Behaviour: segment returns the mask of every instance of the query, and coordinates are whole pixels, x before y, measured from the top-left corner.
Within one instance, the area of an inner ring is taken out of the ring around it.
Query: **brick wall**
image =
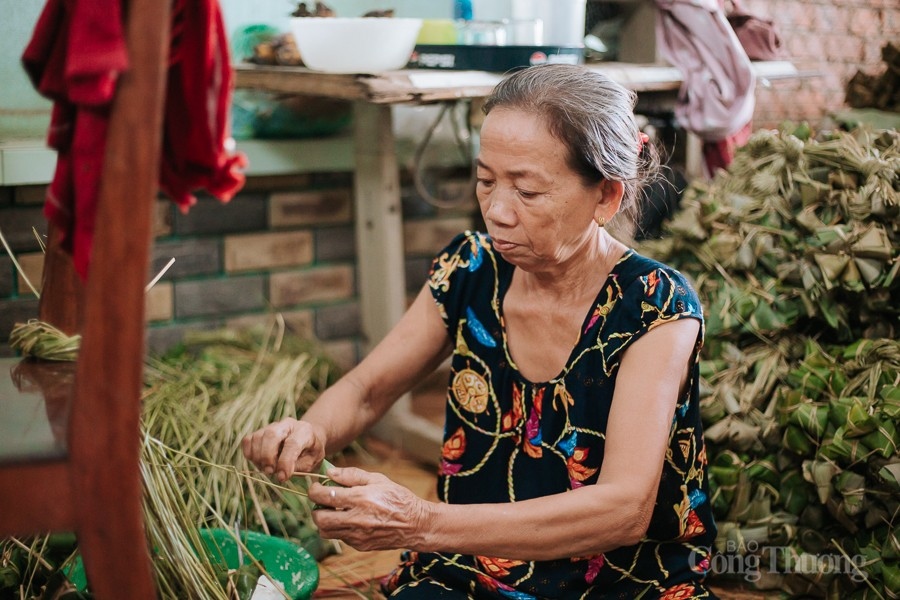
[[[147,295],[148,343],[153,350],[163,350],[178,342],[186,330],[250,326],[265,322],[277,311],[295,331],[321,340],[334,358],[345,368],[359,358],[359,300],[356,284],[352,189],[352,173],[321,173],[290,177],[250,178],[244,190],[227,205],[205,197],[185,215],[165,199],[156,202],[151,272],[155,276],[173,257],[177,260]],[[423,283],[432,256],[460,231],[472,226],[475,202],[463,174],[450,172],[439,181],[436,192],[442,197],[461,200],[459,209],[434,209],[415,194],[411,186],[404,184],[403,195],[407,290],[412,296]],[[45,230],[41,207],[45,186],[0,187],[0,226],[26,276],[39,287],[43,260],[40,248],[32,229]],[[14,323],[37,315],[37,301],[5,252],[0,254],[0,356],[12,354],[5,342]]]
[[[819,126],[825,123],[829,113],[846,107],[844,102],[845,84],[860,69],[870,72],[882,71],[881,49],[887,42],[900,40],[900,2],[896,0],[744,0],[743,4],[753,13],[774,19],[781,33],[785,58],[792,61],[801,72],[814,75],[796,80],[773,81],[770,89],[759,85],[754,123],[756,127],[772,127],[784,120],[805,120]]]

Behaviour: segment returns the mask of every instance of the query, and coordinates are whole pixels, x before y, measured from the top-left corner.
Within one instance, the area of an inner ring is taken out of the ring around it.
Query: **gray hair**
[[[561,64],[546,64],[523,69],[500,81],[483,105],[483,113],[488,114],[495,108],[515,109],[538,115],[545,120],[551,133],[568,148],[570,166],[588,185],[604,179],[623,182],[625,190],[621,210],[636,223],[639,210],[637,199],[641,189],[658,175],[660,158],[652,144],[641,144],[633,111],[637,95],[599,72],[578,66]]]

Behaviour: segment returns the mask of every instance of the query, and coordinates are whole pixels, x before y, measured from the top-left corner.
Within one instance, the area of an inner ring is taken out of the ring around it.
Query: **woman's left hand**
[[[369,472],[356,468],[330,468],[327,474],[334,482],[346,487],[326,486],[315,482],[309,489],[309,498],[318,505],[336,510],[321,509],[313,511],[313,519],[319,529],[320,536],[327,539],[340,539],[354,548],[363,551],[408,548],[414,548],[422,540],[430,503],[418,497],[408,489],[392,481],[383,474]]]

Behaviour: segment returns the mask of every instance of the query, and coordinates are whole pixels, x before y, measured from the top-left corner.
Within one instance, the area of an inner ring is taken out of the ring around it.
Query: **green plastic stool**
[[[319,579],[318,565],[314,558],[302,547],[288,540],[252,531],[241,531],[241,538],[247,550],[262,564],[272,579],[284,585],[284,591],[294,600],[309,600],[318,585]],[[232,532],[224,529],[201,529],[200,534],[211,562],[216,563],[228,569],[236,569],[242,565],[238,565],[238,547]],[[83,591],[88,587],[86,577],[80,555],[66,574],[69,580],[79,591]],[[244,566],[251,563],[245,551],[243,559]]]

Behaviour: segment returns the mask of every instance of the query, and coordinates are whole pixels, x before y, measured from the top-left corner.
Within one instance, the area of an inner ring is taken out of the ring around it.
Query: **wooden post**
[[[354,105],[354,139],[356,172],[354,183],[355,215],[359,289],[361,300],[362,326],[367,352],[384,337],[403,315],[406,304],[402,217],[399,177],[394,141],[391,106],[358,101]],[[413,414],[411,394],[404,394],[373,430],[375,435],[421,459],[433,462],[438,459],[442,437],[441,429],[428,420]]]
[[[143,518],[140,465],[140,404],[144,359],[144,287],[147,277],[151,239],[151,215],[158,184],[169,35],[170,2],[155,0],[129,0],[126,30],[130,68],[120,79],[111,112],[103,174],[99,191],[96,234],[93,241],[92,260],[85,291],[84,327],[76,380],[76,399],[70,425],[70,455],[73,462],[72,487],[79,522],[76,533],[95,597],[149,599],[156,595]]]
[[[56,327],[68,335],[80,333],[82,324],[83,298],[84,291],[82,282],[75,271],[71,255],[60,246],[60,232],[51,222],[48,226],[48,241],[44,261],[39,312],[40,319]]]

